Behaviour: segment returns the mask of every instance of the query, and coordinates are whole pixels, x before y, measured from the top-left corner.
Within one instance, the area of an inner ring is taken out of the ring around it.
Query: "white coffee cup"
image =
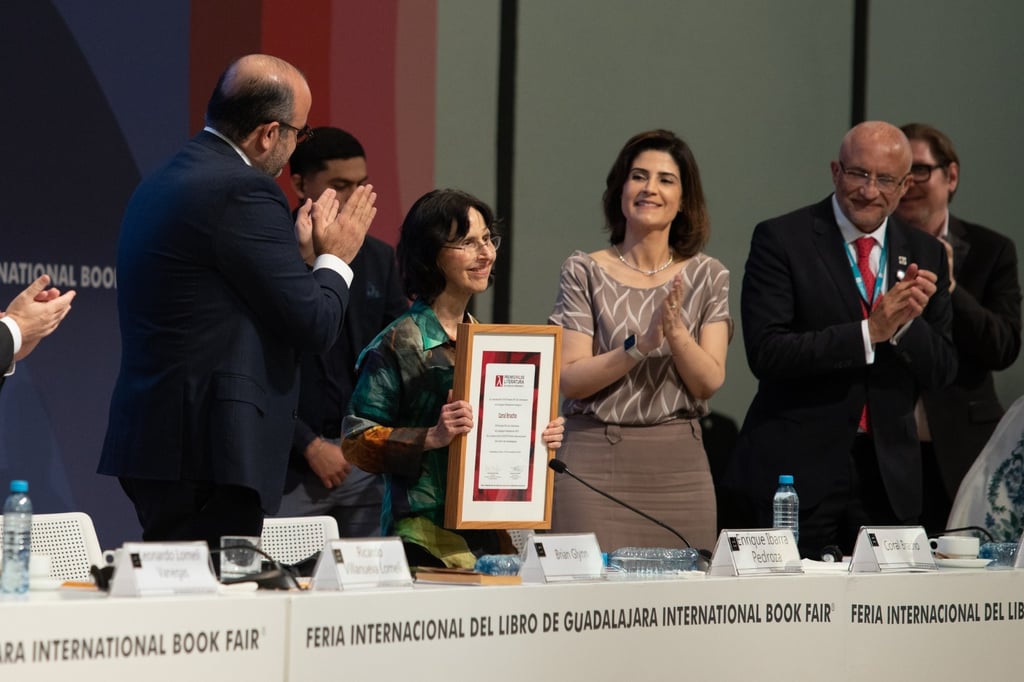
[[[979,549],[979,540],[976,536],[960,535],[944,535],[937,538],[931,538],[930,544],[935,554],[941,558],[958,559],[972,559],[977,558]]]

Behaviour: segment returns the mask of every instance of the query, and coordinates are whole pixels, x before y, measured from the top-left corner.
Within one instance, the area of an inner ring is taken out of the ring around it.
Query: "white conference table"
[[[27,598],[5,595],[0,601],[0,679],[24,682],[39,680],[68,681],[119,680],[195,682],[241,680],[285,680],[290,596],[284,592],[132,598],[113,598],[98,592],[64,588],[56,591],[28,593]]]
[[[101,595],[66,592],[32,594],[27,600],[0,602],[0,676],[22,680],[230,680],[455,680],[660,680],[710,676],[716,680],[950,680],[1012,676],[1019,669],[1014,649],[1024,638],[1024,570],[942,570],[932,574],[810,575],[505,586],[430,586],[342,592],[246,594],[113,599]],[[97,642],[116,644],[97,656]],[[89,657],[82,655],[87,642],[95,648]]]

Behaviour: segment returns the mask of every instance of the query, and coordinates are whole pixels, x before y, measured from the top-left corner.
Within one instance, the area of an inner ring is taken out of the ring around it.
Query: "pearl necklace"
[[[665,270],[675,262],[674,254],[670,253],[670,257],[668,261],[662,265],[652,270],[645,270],[634,265],[628,262],[615,244],[612,245],[612,246],[621,262],[627,267],[646,276],[651,276]]]

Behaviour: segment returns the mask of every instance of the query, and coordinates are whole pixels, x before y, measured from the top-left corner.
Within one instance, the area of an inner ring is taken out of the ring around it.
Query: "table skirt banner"
[[[0,600],[0,679],[26,681],[137,680],[141,682],[198,682],[202,680],[245,680],[249,682],[284,679],[287,627],[288,597],[262,594],[194,597],[112,598],[90,594],[72,600],[51,592],[42,599],[35,595],[24,601]]]
[[[986,676],[1014,675],[1013,652],[1024,636],[1024,572],[983,570],[889,575],[806,575],[513,586],[417,587],[407,592],[298,595],[292,600],[288,663],[289,680],[312,680],[330,670],[344,670],[349,679],[386,679],[450,680],[452,668],[478,671],[491,682],[536,679],[638,680],[705,677],[746,682],[752,679],[829,680],[896,679],[973,679],[982,661]]]

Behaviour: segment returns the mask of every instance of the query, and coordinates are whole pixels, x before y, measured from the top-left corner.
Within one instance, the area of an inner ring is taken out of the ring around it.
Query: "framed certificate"
[[[553,473],[547,466],[554,453],[544,446],[541,435],[547,424],[557,415],[558,387],[562,328],[554,325],[503,325],[459,324],[452,398],[468,401],[474,408],[474,428],[450,444],[445,526],[458,529],[550,529]]]

